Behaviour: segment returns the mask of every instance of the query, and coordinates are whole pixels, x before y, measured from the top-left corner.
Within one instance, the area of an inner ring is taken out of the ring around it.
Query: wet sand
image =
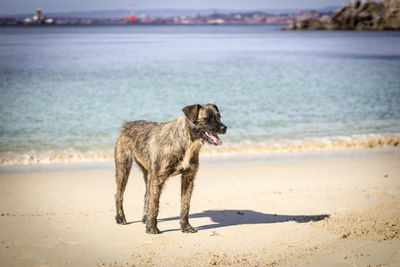
[[[319,266],[375,266],[379,265],[400,266],[400,155],[378,156],[338,159],[313,159],[285,162],[258,161],[251,163],[219,164],[203,164],[198,174],[191,204],[191,223],[199,232],[192,234],[182,234],[179,229],[180,192],[179,177],[171,177],[164,190],[161,200],[158,228],[163,232],[159,235],[148,235],[140,221],[142,215],[144,186],[143,179],[137,169],[133,170],[125,194],[125,211],[129,225],[117,225],[114,221],[115,210],[113,196],[115,191],[113,168],[46,172],[0,173],[0,257],[2,266],[56,266],[63,265],[86,266],[189,266],[300,266],[304,265]]]

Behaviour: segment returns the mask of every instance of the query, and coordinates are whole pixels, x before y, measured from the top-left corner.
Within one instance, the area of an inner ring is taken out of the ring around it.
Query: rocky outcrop
[[[311,18],[309,19],[303,20],[296,23],[293,23],[286,28],[283,29],[287,30],[325,30],[326,28],[325,24],[321,21],[319,19]]]
[[[362,2],[359,0],[354,0],[344,4],[341,8],[334,12],[330,21],[319,19],[309,19],[293,23],[286,28],[283,29],[287,30],[400,30],[400,0],[382,0],[378,2],[367,0]]]

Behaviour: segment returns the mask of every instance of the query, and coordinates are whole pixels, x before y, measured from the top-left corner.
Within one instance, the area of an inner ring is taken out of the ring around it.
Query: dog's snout
[[[224,125],[222,125],[220,126],[220,130],[224,135],[226,133],[227,129],[228,128]]]

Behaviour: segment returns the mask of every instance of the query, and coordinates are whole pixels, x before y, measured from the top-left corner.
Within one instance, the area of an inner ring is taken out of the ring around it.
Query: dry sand
[[[114,186],[113,169],[83,170],[56,172],[0,173],[0,266],[56,266],[63,265],[86,266],[206,266],[211,265],[228,266],[400,266],[400,155],[358,158],[306,160],[287,162],[259,162],[243,164],[202,165],[198,174],[191,206],[191,223],[199,232],[192,234],[182,234],[179,229],[179,177],[170,178],[162,195],[158,227],[163,232],[159,235],[147,235],[141,222],[144,188],[143,179],[137,169],[133,171],[125,195],[125,210],[129,225],[117,225],[114,221]]]

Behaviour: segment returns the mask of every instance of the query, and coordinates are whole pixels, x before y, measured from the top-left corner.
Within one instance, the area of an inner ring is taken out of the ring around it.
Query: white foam
[[[208,145],[203,147],[201,151],[201,155],[228,155],[249,154],[271,152],[300,152],[350,149],[365,148],[400,147],[400,134],[366,134],[368,135],[336,136],[319,138],[295,139],[273,140],[262,142],[253,142],[249,140],[234,144],[225,142],[223,146],[218,146]],[[70,149],[63,151],[51,151],[43,152],[31,151],[24,153],[10,152],[0,153],[0,165],[18,165],[41,164],[66,163],[91,162],[97,162],[113,160],[113,148],[106,150],[93,151],[83,152]]]

